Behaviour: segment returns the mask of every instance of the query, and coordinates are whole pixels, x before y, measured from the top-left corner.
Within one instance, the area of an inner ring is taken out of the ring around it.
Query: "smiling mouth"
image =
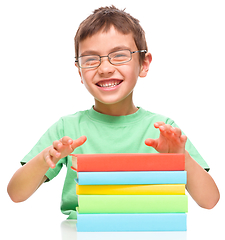
[[[103,88],[111,88],[116,86],[122,83],[122,80],[119,80],[114,79],[110,80],[104,80],[97,83],[96,85]]]

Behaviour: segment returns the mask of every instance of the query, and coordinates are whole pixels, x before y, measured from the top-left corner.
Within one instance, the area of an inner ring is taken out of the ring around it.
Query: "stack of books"
[[[77,221],[77,232],[97,232],[124,231],[186,231],[187,222],[188,200],[185,194],[185,186],[187,179],[187,175],[185,169],[185,158],[184,154],[122,154],[82,154],[72,155],[72,169],[77,172],[77,180],[76,192],[78,196]]]

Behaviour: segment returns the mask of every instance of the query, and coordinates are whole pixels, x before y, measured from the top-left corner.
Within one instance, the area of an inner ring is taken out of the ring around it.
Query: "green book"
[[[188,210],[188,199],[187,195],[79,195],[78,197],[79,213],[186,213]]]

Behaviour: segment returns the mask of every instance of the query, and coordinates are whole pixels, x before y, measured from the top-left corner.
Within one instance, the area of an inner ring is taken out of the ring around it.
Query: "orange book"
[[[158,153],[154,154],[148,153],[119,153],[117,154],[72,154],[72,169],[78,172],[100,172],[123,171],[181,171],[185,170],[185,154],[162,154]]]

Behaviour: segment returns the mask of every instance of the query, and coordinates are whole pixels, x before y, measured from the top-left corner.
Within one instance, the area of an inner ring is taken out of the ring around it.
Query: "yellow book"
[[[78,185],[77,183],[76,188],[76,194],[79,195],[184,195],[185,193],[185,184],[162,184],[140,185]]]

